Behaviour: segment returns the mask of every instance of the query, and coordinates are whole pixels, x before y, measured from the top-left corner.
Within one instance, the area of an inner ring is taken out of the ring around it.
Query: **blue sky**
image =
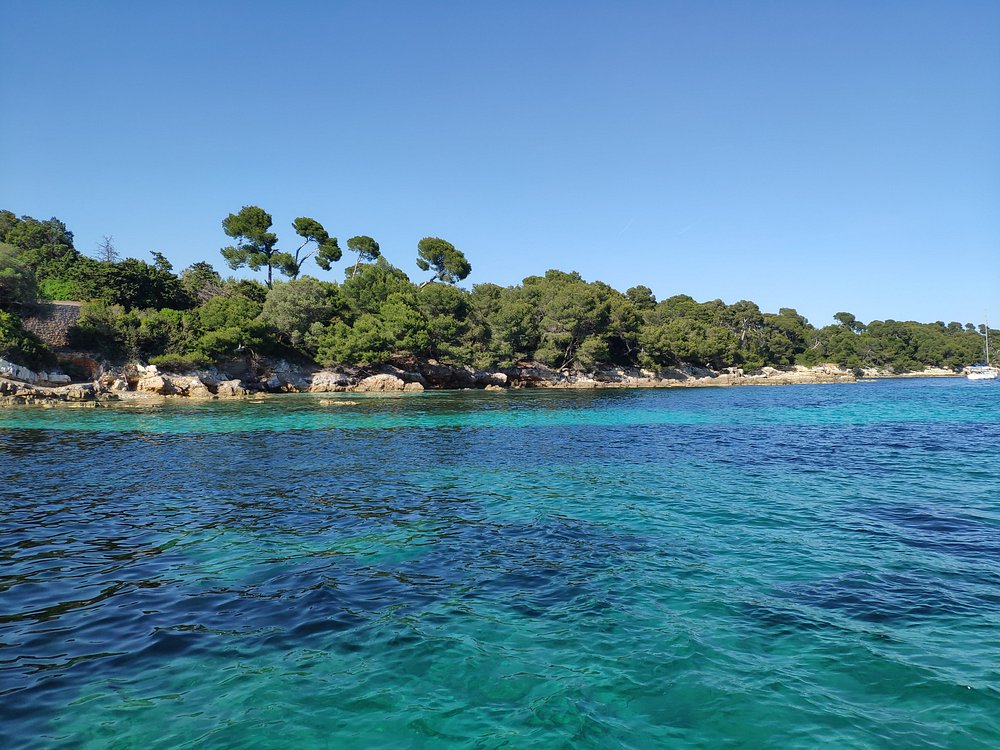
[[[861,319],[1000,320],[1000,2],[627,2],[473,3],[0,2],[0,208],[66,221],[82,251],[92,254],[103,235],[112,235],[121,253],[149,260],[151,250],[163,251],[178,268],[206,259],[223,271],[221,219],[246,204],[260,205],[272,214],[284,249],[293,246],[292,219],[312,215],[340,239],[370,233],[390,260],[417,278],[415,242],[427,235],[444,237],[466,252],[474,268],[467,282],[513,283],[549,268],[572,269],[621,289],[645,283],[661,298],[684,292],[699,299],[754,300],[767,310],[793,306],[820,326],[845,309]]]

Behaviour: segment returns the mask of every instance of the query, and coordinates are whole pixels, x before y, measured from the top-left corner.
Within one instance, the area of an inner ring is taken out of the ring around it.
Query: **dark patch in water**
[[[830,579],[786,586],[774,592],[776,598],[792,600],[796,605],[834,612],[859,621],[874,623],[916,622],[927,618],[972,615],[981,610],[985,602],[973,593],[949,585],[939,578],[908,574],[874,574],[852,573]]]

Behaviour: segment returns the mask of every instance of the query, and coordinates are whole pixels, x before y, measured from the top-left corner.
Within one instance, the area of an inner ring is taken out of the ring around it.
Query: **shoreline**
[[[407,368],[386,364],[370,375],[362,369],[315,370],[278,362],[264,373],[243,379],[215,370],[192,374],[161,372],[154,366],[131,365],[107,372],[91,382],[46,386],[0,377],[0,406],[24,406],[86,408],[119,405],[154,405],[186,401],[259,400],[280,394],[386,394],[473,390],[496,391],[550,389],[562,390],[639,389],[808,385],[863,382],[884,379],[964,377],[963,373],[934,367],[918,372],[896,373],[872,369],[854,371],[834,365],[771,367],[748,373],[735,368],[719,372],[693,367],[681,367],[656,373],[640,370],[608,369],[587,373],[559,372],[535,363],[502,370],[481,371],[444,365],[432,360],[402,362]],[[336,398],[329,405],[341,402]]]

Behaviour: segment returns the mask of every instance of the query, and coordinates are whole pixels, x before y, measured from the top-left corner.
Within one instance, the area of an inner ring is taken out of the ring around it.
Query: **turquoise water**
[[[318,397],[288,396],[264,401],[80,410],[0,410],[0,746],[7,748],[994,748],[1000,746],[1000,385],[947,379],[788,387],[638,391],[464,392],[345,397],[346,406],[320,406]]]

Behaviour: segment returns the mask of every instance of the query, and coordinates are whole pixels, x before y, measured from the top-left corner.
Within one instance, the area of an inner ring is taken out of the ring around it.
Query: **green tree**
[[[530,359],[538,345],[539,333],[539,317],[536,305],[521,286],[503,288],[495,284],[475,284],[468,298],[468,310],[466,334],[466,346],[476,365],[482,367],[511,365],[520,360]]]
[[[434,270],[434,276],[422,283],[421,288],[434,281],[441,281],[454,284],[466,278],[471,271],[471,265],[462,252],[457,249],[450,243],[442,239],[433,237],[427,237],[420,240],[418,244],[418,257],[415,264],[423,271]]]
[[[356,274],[359,266],[363,260],[370,262],[375,262],[380,256],[380,248],[378,243],[372,238],[368,236],[355,236],[347,240],[347,246],[349,250],[358,254],[357,260],[352,270],[351,275]]]
[[[339,261],[343,256],[336,237],[331,237],[320,223],[312,218],[304,217],[297,217],[293,223],[294,230],[304,240],[299,246],[284,267],[283,272],[292,279],[297,279],[306,260],[315,254],[317,264],[324,270],[329,271],[333,263]],[[309,245],[314,245],[308,252],[303,252]]]
[[[268,293],[260,314],[260,321],[271,327],[283,341],[294,346],[302,346],[306,341],[307,334],[315,323],[327,324],[336,316],[340,316],[343,307],[336,284],[321,281],[307,276],[285,282],[276,282]]]
[[[236,244],[222,248],[221,252],[231,269],[247,267],[254,271],[266,268],[266,286],[271,289],[273,282],[273,269],[289,269],[294,263],[294,256],[276,250],[277,235],[269,231],[272,225],[272,216],[257,206],[245,206],[236,214],[230,214],[222,221],[225,234],[236,240]]]
[[[639,285],[630,288],[626,291],[624,296],[639,310],[643,311],[651,309],[655,307],[657,302],[650,288],[643,285]]]
[[[45,221],[40,221],[29,216],[16,217],[8,211],[0,215],[0,242],[4,242],[16,248],[18,260],[25,266],[33,271],[39,284],[44,288],[46,280],[63,278],[82,257],[73,245],[73,235],[60,220],[54,217]],[[49,295],[57,299],[62,297]]]
[[[607,343],[605,338],[610,317],[610,305],[603,288],[583,281],[578,273],[566,273],[550,269],[543,278],[533,277],[524,280],[524,286],[531,289],[537,304],[540,317],[539,327],[540,335],[535,357],[544,364],[560,368],[574,366],[589,367],[606,357]]]
[[[458,361],[463,361],[465,353],[462,349],[462,340],[465,332],[468,309],[468,292],[448,284],[434,283],[421,288],[416,295],[416,307],[425,319],[428,338],[428,352],[431,356]]]
[[[168,273],[173,271],[173,264],[168,260],[164,254],[158,251],[150,251],[153,258],[153,266],[159,271],[166,272]]]
[[[346,279],[341,287],[342,297],[354,315],[359,316],[365,313],[377,314],[381,307],[393,294],[413,296],[417,290],[404,272],[393,266],[383,257],[379,257],[375,263],[359,267],[358,272]]]
[[[858,333],[865,330],[865,325],[859,321],[857,319],[854,315],[848,312],[838,312],[833,317],[840,325],[854,333]]]
[[[220,274],[207,262],[199,261],[186,268],[181,272],[180,283],[183,291],[194,305],[206,302],[209,299],[222,293],[223,283]]]
[[[15,303],[30,303],[36,300],[38,293],[36,278],[32,270],[20,260],[16,249],[12,246],[5,244],[0,244],[0,306]]]

